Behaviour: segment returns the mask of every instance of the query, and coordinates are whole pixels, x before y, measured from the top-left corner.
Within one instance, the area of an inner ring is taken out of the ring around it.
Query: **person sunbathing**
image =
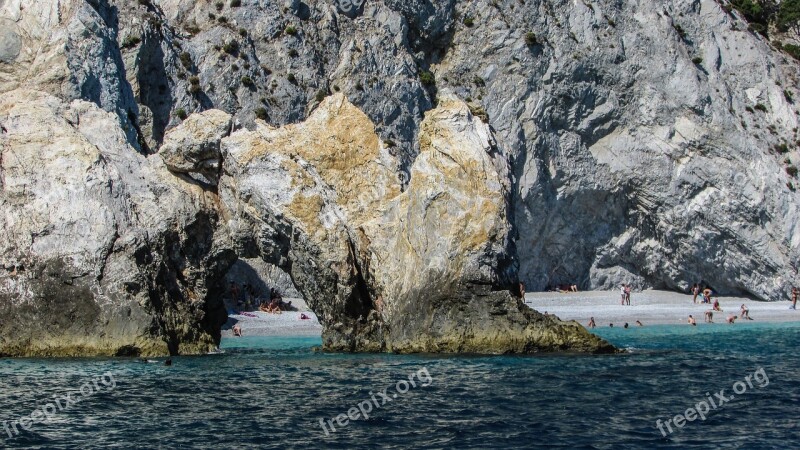
[[[275,314],[282,314],[283,311],[281,310],[280,306],[280,302],[278,299],[274,299],[270,304],[268,308],[269,308],[269,312]]]

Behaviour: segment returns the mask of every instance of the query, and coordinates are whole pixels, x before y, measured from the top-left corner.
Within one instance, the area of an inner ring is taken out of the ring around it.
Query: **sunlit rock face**
[[[324,101],[305,123],[277,129],[259,123],[254,131],[239,131],[223,141],[224,174],[219,190],[239,253],[254,252],[287,270],[324,325],[324,346],[331,350],[360,351],[520,353],[557,350],[607,351],[612,348],[574,324],[565,324],[526,309],[509,288],[516,284],[516,268],[507,213],[509,192],[508,165],[497,149],[489,127],[471,114],[467,105],[453,98],[443,98],[439,107],[427,114],[420,131],[420,153],[411,169],[411,179],[404,192],[395,174],[396,161],[383,147],[369,118],[338,94]]]

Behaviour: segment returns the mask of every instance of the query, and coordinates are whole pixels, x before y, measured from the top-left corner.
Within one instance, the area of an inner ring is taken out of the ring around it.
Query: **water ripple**
[[[638,350],[621,356],[489,357],[442,357],[430,355],[331,355],[312,351],[317,339],[252,338],[226,342],[224,354],[200,358],[176,358],[173,367],[131,360],[0,360],[0,420],[13,420],[40,408],[57,396],[80,389],[84,383],[110,371],[117,387],[96,393],[50,420],[11,438],[1,433],[0,446],[7,448],[373,448],[587,448],[788,448],[800,446],[796,413],[800,398],[800,360],[795,349],[800,333],[799,325],[746,326],[714,333],[682,327],[651,327],[633,330],[600,330],[602,335],[618,345],[634,347]],[[763,366],[771,384],[762,388],[755,387],[701,420],[692,422],[664,438],[655,425],[656,420],[666,421],[721,389],[726,389]],[[424,367],[433,379],[426,388],[418,377],[416,387],[377,408],[370,402],[369,418],[338,426],[335,418],[384,391],[394,396],[398,383]],[[331,421],[337,431],[326,434],[319,422]]]

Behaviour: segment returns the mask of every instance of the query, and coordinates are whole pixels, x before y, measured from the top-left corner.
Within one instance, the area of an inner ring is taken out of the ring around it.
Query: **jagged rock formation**
[[[789,54],[797,43],[797,24],[785,18],[760,31],[785,44],[775,47],[725,1],[441,1],[368,0],[353,7],[328,1],[238,2],[75,0],[32,2],[0,0],[0,126],[3,228],[12,237],[0,248],[2,304],[20,325],[0,324],[0,341],[32,324],[58,282],[76,288],[75,303],[60,304],[75,319],[48,326],[53,340],[37,350],[19,339],[0,352],[33,353],[68,343],[110,354],[124,341],[144,352],[199,351],[214,345],[220,314],[219,283],[236,256],[261,258],[287,270],[318,313],[327,318],[326,341],[331,348],[405,350],[487,350],[505,328],[504,349],[524,350],[540,320],[526,312],[494,317],[490,304],[512,312],[515,302],[505,291],[520,278],[531,291],[567,281],[594,290],[629,282],[640,287],[682,289],[702,278],[722,292],[751,294],[765,300],[780,300],[798,280],[798,153],[797,63]],[[449,198],[447,213],[487,232],[436,222],[429,212],[443,213],[431,193]],[[446,155],[484,167],[464,172],[476,177],[463,187],[457,171],[431,155]],[[419,269],[419,280],[401,278],[395,270],[410,264]],[[430,291],[435,310],[425,311],[416,294]],[[495,209],[478,208],[462,199],[474,195]],[[419,255],[460,254],[444,262]],[[431,236],[447,236],[448,241],[432,246]],[[436,137],[445,130],[457,130],[449,140]]]
[[[509,189],[507,163],[496,147],[488,126],[473,116],[466,105],[454,99],[443,100],[438,109],[429,112],[420,130],[421,152],[411,169],[411,180],[404,193],[395,173],[396,162],[380,141],[369,118],[338,94],[328,99],[302,124],[276,129],[259,122],[254,131],[240,130],[222,141],[224,168],[219,191],[238,254],[252,253],[287,270],[324,325],[324,346],[330,350],[416,352],[526,352],[564,350],[602,351],[611,349],[575,324],[563,324],[527,309],[508,289],[517,283],[507,210]]]

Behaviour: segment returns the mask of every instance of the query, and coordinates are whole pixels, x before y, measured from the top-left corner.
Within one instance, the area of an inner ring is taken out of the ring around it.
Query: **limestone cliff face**
[[[356,9],[329,1],[239,2],[76,0],[40,1],[0,0],[0,202],[7,241],[0,248],[0,318],[0,353],[200,352],[214,345],[223,315],[220,300],[221,280],[236,257],[259,257],[289,272],[300,291],[327,321],[325,335],[329,348],[398,350],[527,351],[550,348],[591,348],[568,339],[567,328],[519,309],[508,289],[521,279],[531,291],[562,283],[576,283],[585,289],[611,288],[624,281],[637,286],[682,289],[702,278],[722,292],[751,294],[765,300],[780,300],[798,280],[798,78],[797,61],[791,58],[797,24],[782,24],[769,38],[789,44],[777,49],[726,3],[713,0],[555,1],[417,1],[367,0]],[[44,331],[47,337],[34,344],[30,336]]]

